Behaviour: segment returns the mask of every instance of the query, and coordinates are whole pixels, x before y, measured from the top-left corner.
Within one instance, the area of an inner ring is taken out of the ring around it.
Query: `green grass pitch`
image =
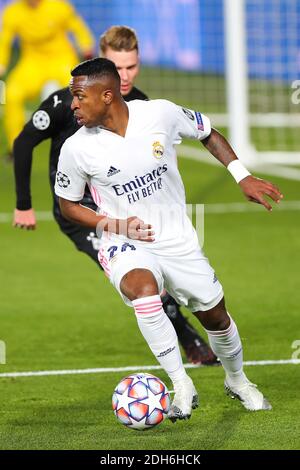
[[[189,371],[200,394],[200,406],[188,422],[166,423],[146,433],[130,430],[117,422],[111,408],[111,396],[114,388],[126,372],[111,373],[19,378],[0,378],[1,409],[0,418],[0,449],[197,449],[297,449],[300,441],[299,365],[247,366],[246,371],[250,379],[259,385],[274,407],[271,412],[247,413],[240,403],[225,396],[223,388],[223,372],[221,368],[196,368]],[[52,221],[39,222],[36,232],[27,232],[13,229],[10,223],[0,223],[1,258],[0,279],[0,339],[6,342],[8,363],[0,365],[0,372],[120,367],[155,364],[155,360],[138,330],[133,312],[124,305],[100,270],[84,255],[77,252]],[[240,213],[206,214],[205,219],[205,250],[225,289],[228,309],[237,321],[243,341],[245,360],[290,359],[293,352],[292,343],[299,338],[299,307],[300,301],[299,280],[300,220],[298,211],[280,211],[276,206],[271,214],[265,211]],[[245,202],[237,186],[224,169],[181,158],[179,164],[185,182],[188,202],[201,203]],[[37,149],[34,159],[32,182],[35,210],[51,210],[51,203],[47,172],[48,148],[46,143]],[[15,204],[12,166],[0,160],[0,213],[12,213]],[[284,192],[286,200],[299,200],[299,182],[271,178]],[[154,371],[158,375],[170,386],[167,376],[161,371]],[[197,321],[185,312],[196,326]]]

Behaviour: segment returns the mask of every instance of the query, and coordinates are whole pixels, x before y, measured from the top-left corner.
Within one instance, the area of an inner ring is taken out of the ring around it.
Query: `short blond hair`
[[[105,54],[108,48],[110,48],[115,51],[123,51],[123,50],[128,52],[134,50],[138,50],[138,41],[137,36],[135,30],[127,26],[122,26],[114,25],[105,31],[100,37],[100,41],[99,45],[101,54]]]

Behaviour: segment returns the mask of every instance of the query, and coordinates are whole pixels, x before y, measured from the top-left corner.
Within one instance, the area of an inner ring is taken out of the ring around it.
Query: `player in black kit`
[[[14,146],[14,164],[17,198],[17,203],[14,216],[14,226],[34,230],[36,222],[31,203],[30,184],[30,178],[33,149],[41,142],[49,138],[51,139],[50,163],[49,167],[50,185],[53,197],[53,211],[54,217],[60,228],[73,242],[78,250],[87,254],[100,266],[98,259],[98,245],[99,241],[95,234],[89,229],[70,222],[63,217],[60,210],[57,197],[54,192],[54,187],[58,160],[61,148],[66,139],[75,133],[79,127],[70,108],[72,97],[68,87],[52,93],[38,108],[15,141]],[[132,29],[124,26],[112,26],[101,37],[100,43],[101,55],[115,62],[121,78],[121,92],[125,101],[149,99],[144,93],[132,85],[139,71],[138,45],[135,33]],[[181,313],[177,304],[167,292],[162,298],[164,309],[174,326],[181,344],[189,362],[198,364],[213,365],[218,363],[217,359],[210,348]],[[87,186],[81,203],[93,210],[97,209]]]

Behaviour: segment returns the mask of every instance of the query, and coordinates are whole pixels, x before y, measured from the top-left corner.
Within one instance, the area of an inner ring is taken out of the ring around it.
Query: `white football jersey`
[[[151,249],[175,249],[179,239],[188,245],[195,240],[196,235],[185,209],[185,190],[178,170],[175,144],[179,144],[184,137],[201,140],[207,137],[212,132],[209,119],[198,112],[183,108],[166,100],[156,100],[146,101],[136,100],[126,103],[129,109],[129,119],[125,137],[100,127],[90,129],[83,127],[66,140],[61,150],[56,177],[55,191],[58,196],[71,201],[79,201],[83,198],[86,182],[90,188],[93,198],[99,209],[99,213],[107,215],[112,218],[125,219],[134,215],[152,225],[155,232],[155,242],[151,243]],[[117,235],[110,234],[110,239],[121,237]]]

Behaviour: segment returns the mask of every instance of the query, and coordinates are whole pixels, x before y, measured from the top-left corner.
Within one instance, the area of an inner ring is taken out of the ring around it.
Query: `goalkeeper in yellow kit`
[[[25,102],[39,95],[44,85],[51,80],[56,81],[59,86],[65,86],[69,83],[70,70],[78,61],[78,55],[67,33],[72,33],[81,55],[85,58],[90,58],[93,53],[94,41],[91,33],[83,21],[77,14],[72,6],[66,0],[18,0],[8,5],[3,11],[2,28],[0,35],[0,77],[4,74],[9,63],[12,43],[14,38],[18,38],[20,45],[20,58],[17,64],[9,74],[6,83],[6,102],[4,118],[4,124],[10,149],[12,149],[13,141],[23,128],[25,121]]]

